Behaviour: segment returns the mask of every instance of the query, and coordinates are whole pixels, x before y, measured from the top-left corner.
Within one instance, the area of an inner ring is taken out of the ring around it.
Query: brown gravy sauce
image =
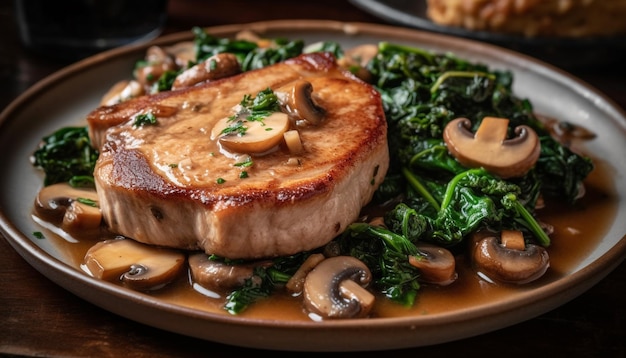
[[[423,284],[419,292],[414,307],[407,308],[392,302],[379,295],[370,317],[422,316],[461,310],[484,305],[512,296],[521,291],[529,290],[557,280],[566,275],[597,245],[616,218],[617,201],[610,173],[611,169],[609,164],[597,159],[594,160],[595,168],[585,182],[586,194],[574,207],[547,201],[546,207],[538,212],[539,219],[554,226],[555,230],[551,237],[552,243],[548,250],[550,255],[551,265],[547,273],[537,281],[521,286],[512,286],[489,283],[478,277],[471,268],[467,259],[463,255],[456,256],[458,279],[449,286],[441,287]],[[187,276],[182,274],[179,279],[161,290],[150,292],[151,296],[159,298],[165,302],[199,310],[230,315],[220,307],[224,301],[200,293],[193,289]],[[243,318],[294,320],[306,321],[310,320],[302,305],[301,297],[292,297],[285,293],[278,293],[271,297],[256,303],[239,315]],[[85,252],[97,242],[111,237],[81,238],[72,243],[49,230],[41,228],[44,235],[66,259],[67,263],[80,271]]]

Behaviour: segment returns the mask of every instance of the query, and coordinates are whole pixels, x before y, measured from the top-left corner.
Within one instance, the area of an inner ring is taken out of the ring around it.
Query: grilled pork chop
[[[233,259],[253,259],[288,255],[322,246],[339,234],[358,217],[361,208],[369,202],[388,169],[387,129],[380,97],[373,88],[337,66],[331,54],[316,53],[303,55],[272,66],[184,89],[136,98],[116,105],[95,109],[87,118],[92,140],[101,150],[94,174],[102,215],[112,231],[148,244],[185,249],[199,250]],[[225,151],[211,135],[213,126],[232,114],[245,95],[254,95],[270,87],[278,93],[303,80],[312,84],[314,101],[325,113],[323,120],[316,124],[292,125],[299,133],[303,148],[300,153],[289,152],[283,142],[265,153],[253,155]],[[156,124],[137,125],[138,118],[149,113],[155,116]]]

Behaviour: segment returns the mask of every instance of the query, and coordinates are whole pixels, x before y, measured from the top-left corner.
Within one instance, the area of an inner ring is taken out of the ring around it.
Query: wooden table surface
[[[183,336],[143,325],[108,312],[77,297],[53,283],[34,269],[13,250],[3,237],[0,241],[0,355],[84,357],[180,357],[254,354],[262,351],[224,345]],[[506,356],[626,357],[626,264],[622,263],[598,284],[573,300],[550,312],[516,325],[490,333],[445,344],[388,352],[409,354],[416,357],[449,357],[471,354],[502,354]],[[355,7],[344,1],[225,1],[220,3],[196,0],[173,0],[170,5],[168,22],[164,34],[189,30],[193,25],[208,26],[276,19],[323,19],[384,23],[384,21]],[[24,50],[19,43],[11,1],[3,0],[0,6],[0,109],[4,108],[17,96],[37,81],[69,64],[35,56]],[[600,90],[622,107],[626,109],[626,78],[611,66],[592,66],[569,71]]]

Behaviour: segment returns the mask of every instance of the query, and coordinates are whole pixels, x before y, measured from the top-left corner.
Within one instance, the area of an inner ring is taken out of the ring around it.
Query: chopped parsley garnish
[[[91,199],[79,197],[76,200],[81,203],[92,207],[98,207],[98,206],[97,202]]]
[[[234,166],[239,167],[249,167],[253,165],[253,161],[251,157],[247,157],[244,161],[240,162],[234,164]]]
[[[94,179],[93,176],[87,175],[75,175],[77,176],[72,176],[69,180],[70,187],[71,186],[75,188],[91,188],[95,187]]]
[[[38,239],[45,239],[45,237],[42,232],[36,231],[37,232],[33,232],[33,236]]]
[[[181,71],[168,70],[164,72],[152,86],[150,90],[152,94],[160,92],[167,91],[171,90],[173,84],[175,80]]]
[[[226,180],[222,178],[217,178],[216,183],[218,184],[222,184],[226,182]]]
[[[133,126],[137,127],[147,125],[153,125],[157,124],[157,119],[155,115],[151,112],[147,112],[149,113],[143,113],[136,116],[134,121]]]
[[[268,88],[258,93],[255,98],[248,94],[244,95],[238,111],[233,115],[229,117],[230,125],[221,131],[221,134],[235,134],[242,136],[246,134],[247,128],[245,124],[248,122],[257,121],[264,125],[263,120],[275,112],[280,112],[280,106],[276,94],[269,88]],[[273,130],[269,128],[265,130]]]
[[[213,59],[211,61],[210,59],[209,66],[210,70],[215,70],[217,67],[217,61]]]
[[[245,121],[243,120],[237,120],[236,122],[232,122],[228,127],[224,128],[221,132],[221,134],[231,134],[233,133],[242,136],[246,133],[247,129],[248,128],[244,126]],[[236,115],[229,117],[229,121],[234,121],[237,117],[237,115]]]

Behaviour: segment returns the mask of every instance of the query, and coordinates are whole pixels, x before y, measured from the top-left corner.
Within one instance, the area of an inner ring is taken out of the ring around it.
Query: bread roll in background
[[[527,37],[563,37],[576,38],[621,35],[626,33],[626,0],[427,0],[427,16],[438,25],[464,28],[468,30],[520,35]]]

